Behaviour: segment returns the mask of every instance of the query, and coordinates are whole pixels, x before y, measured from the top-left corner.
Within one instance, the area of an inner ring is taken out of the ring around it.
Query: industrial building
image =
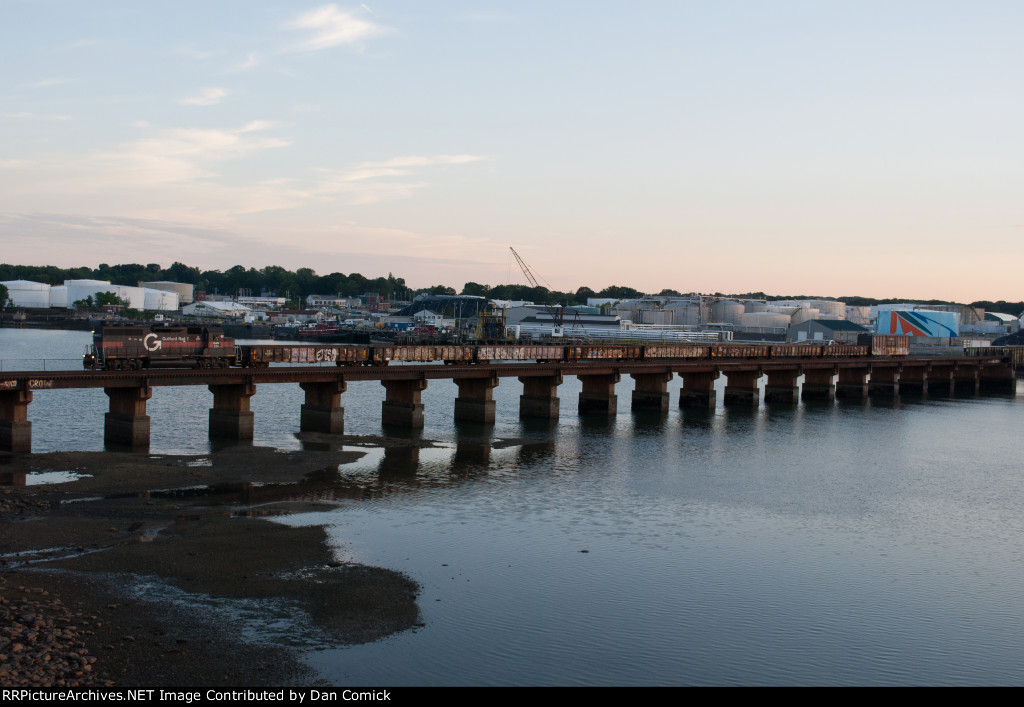
[[[790,327],[787,331],[787,340],[796,342],[809,341],[834,341],[839,343],[856,344],[860,335],[870,333],[867,328],[849,321],[840,319],[811,319]]]
[[[182,315],[189,317],[194,317],[198,319],[239,319],[250,313],[251,309],[233,302],[207,301],[200,301],[187,306],[182,309]]]

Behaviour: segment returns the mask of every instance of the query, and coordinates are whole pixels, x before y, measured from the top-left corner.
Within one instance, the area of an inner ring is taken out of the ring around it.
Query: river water
[[[450,685],[1017,684],[1024,680],[1024,474],[1020,461],[1024,395],[942,398],[887,403],[774,406],[695,413],[672,408],[666,416],[635,415],[629,411],[630,378],[619,384],[619,415],[609,423],[587,422],[574,414],[579,382],[568,375],[560,390],[563,416],[555,425],[523,424],[516,415],[521,385],[509,378],[496,389],[497,421],[493,428],[451,423],[455,384],[433,380],[424,394],[426,426],[421,435],[438,446],[399,458],[368,446],[364,458],[340,468],[347,481],[378,491],[329,511],[286,516],[280,522],[324,525],[339,558],[404,571],[422,585],[419,603],[424,626],[369,645],[311,649],[307,659],[333,685]],[[38,391],[29,409],[35,450],[102,450],[103,392],[80,391]],[[151,453],[209,453],[206,426],[212,396],[206,388],[156,388],[148,410],[152,419]],[[88,333],[0,330],[0,355],[6,369],[79,366]],[[296,433],[302,394],[296,384],[262,385],[251,403],[256,415],[255,444],[300,450]],[[380,435],[380,383],[352,383],[344,396],[347,435]],[[291,625],[261,639],[286,641],[305,627]],[[669,384],[675,406],[681,382]]]

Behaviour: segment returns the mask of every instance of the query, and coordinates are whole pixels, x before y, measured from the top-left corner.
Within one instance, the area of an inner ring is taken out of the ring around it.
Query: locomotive
[[[207,368],[222,368],[236,365],[235,339],[224,335],[222,328],[214,325],[200,326],[166,325],[155,324],[151,325],[106,325],[93,333],[93,343],[86,352],[83,361],[83,368],[97,370],[128,370],[147,369],[157,363],[178,367]]]

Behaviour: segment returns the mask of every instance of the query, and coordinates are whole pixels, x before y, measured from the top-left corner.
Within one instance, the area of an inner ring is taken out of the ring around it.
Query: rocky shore
[[[241,447],[198,458],[120,453],[56,453],[3,459],[3,469],[14,474],[73,469],[80,478],[57,484],[0,488],[0,686],[262,686],[315,684],[318,678],[302,662],[303,651],[367,642],[418,626],[417,585],[399,572],[349,563],[334,556],[322,527],[291,527],[266,518],[299,511],[333,509],[385,491],[344,481],[336,469],[353,452],[279,452]]]

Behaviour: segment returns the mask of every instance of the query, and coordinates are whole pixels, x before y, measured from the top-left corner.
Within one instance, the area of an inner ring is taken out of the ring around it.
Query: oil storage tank
[[[182,306],[190,304],[194,301],[194,285],[186,283],[182,283],[170,281],[152,281],[150,282],[140,282],[139,286],[148,289],[167,291],[177,293],[178,297],[178,301]]]
[[[51,287],[50,292],[49,304],[50,308],[60,308],[62,309],[67,307],[67,288],[63,285]]]
[[[178,293],[174,291],[166,291],[146,288],[144,291],[145,310],[150,311],[176,311],[178,308]]]
[[[9,298],[17,307],[34,308],[49,308],[50,284],[41,283],[25,280],[14,280],[0,283],[6,286]]]
[[[737,325],[742,324],[742,317],[745,311],[745,307],[742,303],[731,300],[721,300],[714,302],[711,306],[711,322],[720,323],[727,323]]]
[[[67,290],[67,308],[72,309],[76,301],[84,300],[90,297],[94,297],[98,293],[112,293],[127,302],[129,307],[141,310],[145,308],[145,297],[143,288],[127,286],[114,285],[107,281],[91,280],[68,280],[64,283]]]

